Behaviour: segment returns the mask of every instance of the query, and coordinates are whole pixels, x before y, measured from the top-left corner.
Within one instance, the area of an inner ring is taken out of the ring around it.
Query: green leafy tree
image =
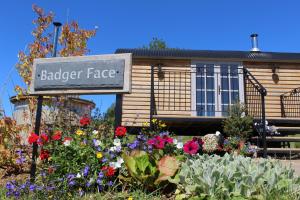
[[[253,130],[252,128],[253,124],[253,118],[250,116],[245,115],[246,111],[246,109],[244,105],[240,104],[236,104],[232,106],[231,107],[229,113],[230,113],[229,117],[223,121],[223,130],[225,134],[231,137],[239,137],[243,140],[247,139],[249,137]]]
[[[160,39],[156,37],[154,37],[149,43],[148,45],[145,45],[141,48],[148,49],[152,49],[156,50],[159,49],[168,49],[167,43],[162,39]]]

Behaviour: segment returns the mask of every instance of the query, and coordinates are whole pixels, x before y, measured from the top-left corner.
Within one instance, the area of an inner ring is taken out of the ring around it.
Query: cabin
[[[182,135],[196,135],[221,130],[222,122],[227,116],[230,106],[238,102],[243,103],[247,108],[247,114],[252,116],[257,121],[262,123],[266,120],[271,124],[276,125],[281,133],[281,137],[276,138],[265,136],[266,145],[277,141],[282,145],[286,143],[291,151],[290,142],[300,142],[300,137],[282,137],[300,133],[300,53],[263,52],[258,49],[257,34],[251,34],[252,47],[251,51],[225,51],[203,50],[171,49],[117,49],[115,53],[132,53],[131,90],[130,94],[117,94],[116,115],[118,123],[129,128],[141,128],[146,121],[151,125],[151,119],[159,119],[172,126],[175,131]],[[280,150],[273,148],[275,153]]]

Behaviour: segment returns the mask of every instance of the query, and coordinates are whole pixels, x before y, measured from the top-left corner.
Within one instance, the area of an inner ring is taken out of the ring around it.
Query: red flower
[[[33,133],[31,133],[31,134],[28,138],[28,142],[29,144],[33,144],[34,142],[38,142],[36,141],[40,138],[39,137],[37,134]]]
[[[48,143],[49,137],[44,133],[42,133],[37,141],[38,145],[42,145],[46,143],[47,141]]]
[[[40,159],[43,160],[48,159],[50,156],[49,151],[47,150],[42,149],[40,153]]]
[[[106,172],[106,176],[109,177],[110,177],[114,176],[115,172],[115,169],[111,167],[108,167],[107,171]]]
[[[195,141],[191,140],[191,141],[186,142],[183,147],[184,152],[188,153],[192,155],[192,154],[196,154],[198,152],[199,148],[199,144]]]
[[[82,126],[86,126],[90,124],[91,123],[91,119],[89,117],[85,116],[83,116],[80,120],[80,125]]]
[[[53,134],[52,139],[56,141],[61,139],[62,135],[62,132],[60,131],[56,131],[54,135]]]
[[[154,136],[156,137],[147,141],[149,142],[146,142],[150,145],[154,145],[153,146],[158,149],[163,149],[165,145],[165,140],[159,136]]]
[[[100,169],[106,173],[104,174],[108,177],[110,177],[114,176],[114,175],[116,171],[113,167],[108,166],[104,166]]]
[[[125,136],[127,131],[125,127],[121,126],[120,126],[118,127],[117,127],[115,131],[115,135],[121,137]]]

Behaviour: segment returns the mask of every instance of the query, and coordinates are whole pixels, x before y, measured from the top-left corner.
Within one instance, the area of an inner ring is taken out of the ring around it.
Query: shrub
[[[240,104],[236,104],[232,106],[231,105],[230,113],[229,117],[223,121],[223,130],[226,135],[232,137],[238,137],[244,140],[248,138],[252,132],[254,130],[252,129],[253,123],[253,119],[251,116],[245,115],[246,111],[246,109],[244,105]]]
[[[294,178],[294,174],[292,170],[281,166],[278,162],[262,159],[256,160],[240,156],[236,156],[225,154],[224,157],[203,155],[199,155],[187,160],[182,164],[181,169],[174,179],[170,180],[178,185],[177,198],[188,198],[197,196],[197,199],[251,199],[282,199],[283,196],[290,197],[296,199],[300,197],[300,177]]]

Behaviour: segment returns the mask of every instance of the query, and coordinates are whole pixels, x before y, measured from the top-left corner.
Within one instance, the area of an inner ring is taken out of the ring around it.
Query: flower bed
[[[165,125],[160,122],[155,121],[158,126],[152,131],[144,129],[137,135],[129,138],[125,127],[119,127],[115,130],[114,137],[108,138],[106,133],[104,134],[97,129],[89,118],[85,117],[80,120],[80,126],[72,130],[65,130],[55,129],[42,133],[38,136],[32,132],[28,138],[28,142],[32,144],[36,142],[39,146],[39,154],[37,175],[34,183],[28,180],[23,182],[13,181],[6,182],[6,196],[15,198],[24,197],[40,198],[67,199],[74,196],[82,196],[111,191],[127,191],[131,188],[140,188],[146,192],[160,191],[162,194],[179,198],[182,193],[175,194],[176,189],[178,191],[188,183],[192,183],[202,177],[197,176],[188,178],[191,180],[183,182],[176,179],[178,176],[182,177],[182,173],[193,169],[187,169],[189,162],[196,162],[201,163],[210,162],[210,166],[217,166],[221,161],[212,157],[200,157],[198,155],[231,152],[235,152],[236,149],[248,155],[252,153],[253,149],[250,145],[241,145],[238,143],[239,139],[233,137],[224,139],[220,133],[210,134],[203,137],[195,137],[190,140],[183,143],[179,141],[168,132],[164,130]],[[204,190],[199,193],[190,191],[180,191],[189,194],[186,197],[206,195],[206,199],[214,194],[205,192]],[[237,173],[240,169],[237,163],[236,168],[228,168],[228,173]],[[270,166],[265,173],[270,173],[271,170],[277,168]],[[231,162],[235,164],[235,157],[230,157]],[[279,176],[285,173],[290,173],[292,172],[283,170]],[[208,165],[205,164],[200,167],[204,170]],[[213,178],[213,174],[207,174],[208,178]],[[250,175],[250,171],[245,171],[246,176]],[[219,187],[216,185],[211,185],[210,188]],[[223,176],[219,181],[226,180]],[[286,181],[285,176],[282,180]]]

